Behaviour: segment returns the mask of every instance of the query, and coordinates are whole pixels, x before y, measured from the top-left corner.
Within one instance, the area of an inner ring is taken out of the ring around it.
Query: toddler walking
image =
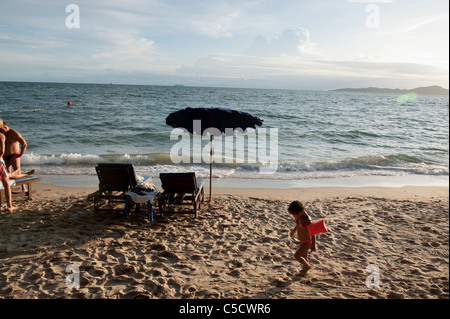
[[[310,263],[308,261],[308,250],[314,251],[316,250],[315,245],[315,236],[311,236],[309,231],[306,226],[310,225],[312,222],[310,218],[307,214],[302,203],[298,201],[293,201],[290,205],[288,209],[289,213],[295,218],[296,223],[296,227],[290,232],[290,237],[294,237],[296,233],[300,242],[300,246],[294,255],[295,259],[302,265],[302,269],[299,274],[301,276],[305,276],[311,267]]]

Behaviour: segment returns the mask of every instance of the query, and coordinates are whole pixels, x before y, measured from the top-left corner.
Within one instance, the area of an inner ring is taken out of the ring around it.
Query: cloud
[[[411,32],[416,30],[433,23],[441,21],[445,19],[448,19],[448,16],[444,16],[442,14],[441,16],[437,16],[429,18],[426,20],[418,22],[403,29],[397,31],[398,34]]]
[[[321,60],[323,56],[322,50],[318,48],[310,39],[310,34],[307,29],[299,27],[300,28],[290,28],[283,31],[277,36],[267,39],[263,36],[259,36],[254,39],[249,48],[244,50],[241,54],[220,53],[207,55],[203,56],[191,65],[183,65],[177,70],[177,74],[190,76],[232,78],[249,79],[266,78],[272,76],[277,76],[299,74],[308,74],[316,72],[320,72]]]
[[[101,51],[93,54],[92,55],[94,62],[98,64],[100,68],[104,68],[116,70],[123,70],[127,71],[132,69],[141,70],[149,65],[148,63],[153,62],[155,58],[154,41],[130,32],[101,32],[99,35],[103,42]]]
[[[199,20],[191,21],[191,24],[194,28],[195,32],[204,35],[211,36],[217,38],[223,37],[228,38],[232,37],[234,35],[231,31],[233,24],[235,20],[239,19],[240,15],[239,12],[233,12],[223,15],[216,16],[216,15],[211,18],[211,16],[207,19],[204,18]]]
[[[268,40],[263,36],[257,36],[247,52],[247,54],[257,56],[281,57],[285,55],[290,56],[297,56],[305,58],[317,58],[322,56],[322,50],[318,49],[315,44],[310,41],[310,34],[307,29],[300,27],[298,28],[291,28],[285,30],[278,36]]]
[[[283,31],[277,36],[268,39],[263,36],[259,36],[254,39],[248,49],[239,54],[221,53],[205,55],[190,65],[182,65],[175,73],[186,78],[207,81],[211,83],[231,83],[235,81],[241,85],[249,84],[267,86],[268,82],[277,87],[294,88],[336,88],[345,83],[357,88],[365,83],[369,86],[395,85],[417,81],[421,83],[429,83],[430,79],[441,79],[446,82],[447,73],[442,69],[425,64],[387,61],[373,56],[359,55],[358,59],[339,60],[328,55],[311,40],[309,31],[304,28],[290,28]]]

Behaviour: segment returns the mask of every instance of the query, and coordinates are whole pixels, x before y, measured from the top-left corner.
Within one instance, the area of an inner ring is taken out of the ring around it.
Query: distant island
[[[403,89],[398,89],[378,88],[374,87],[362,88],[345,88],[333,90],[330,91],[349,92],[360,92],[377,93],[381,93],[404,94],[411,93],[413,92],[420,95],[444,95],[449,96],[449,90],[441,87],[442,86],[430,86],[428,87],[420,87],[413,89],[409,90]]]

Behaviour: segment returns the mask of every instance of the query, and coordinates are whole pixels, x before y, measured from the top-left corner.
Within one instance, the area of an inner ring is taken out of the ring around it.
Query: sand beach
[[[126,221],[120,214],[102,213],[94,214],[92,201],[86,197],[97,188],[69,188],[39,182],[36,186],[38,193],[33,200],[15,199],[14,204],[20,208],[12,213],[0,211],[0,298],[13,299],[97,298],[206,299],[228,298],[287,299],[311,298],[316,299],[386,299],[447,299],[449,295],[449,187],[400,187],[255,189],[215,188],[212,203],[205,202],[199,218],[195,219],[190,215],[156,215],[153,223],[148,222],[144,213],[130,215]],[[301,200],[306,204],[308,212],[314,220],[324,219],[330,232],[318,236],[316,252],[310,254],[311,269],[306,277],[297,276],[300,266],[293,256],[298,246],[298,240],[289,237],[289,232],[294,226],[294,221],[286,210],[291,200]],[[72,284],[77,273],[79,286]],[[230,213],[221,217],[222,212]]]

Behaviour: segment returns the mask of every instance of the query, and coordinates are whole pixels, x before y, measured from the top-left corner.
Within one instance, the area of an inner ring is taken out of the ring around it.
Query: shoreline
[[[449,191],[448,176],[432,176],[424,182],[423,176],[392,176],[372,176],[368,178],[351,178],[329,179],[302,181],[282,180],[241,180],[235,179],[213,180],[212,189],[212,197],[217,196],[229,195],[243,197],[251,197],[274,200],[299,200],[304,201],[351,197],[370,197],[400,200],[417,199],[427,200],[437,198],[443,200],[449,197]],[[59,197],[78,196],[86,196],[98,190],[98,176],[60,175],[44,175],[41,182],[35,184],[34,188],[38,191],[38,196],[54,199]],[[205,201],[209,200],[209,180],[205,180]],[[159,179],[151,180],[158,191],[162,191]],[[359,184],[354,185],[355,179]]]
[[[301,180],[238,179],[229,178],[221,179],[213,179],[212,188],[212,196],[228,194],[235,196],[255,196],[267,199],[286,199],[297,200],[322,199],[335,197],[369,196],[392,199],[429,198],[439,197],[444,199],[449,193],[449,176],[407,175],[403,176],[361,176],[341,178],[332,178]],[[66,196],[70,194],[89,194],[98,190],[98,177],[93,175],[40,175],[42,181],[35,184],[38,191],[42,194],[46,194],[52,198],[56,196]],[[209,179],[205,179],[205,199],[209,199]],[[159,178],[151,180],[158,191],[162,191]]]
[[[228,195],[240,197],[249,197],[273,200],[293,200],[308,201],[340,198],[365,197],[370,197],[383,199],[404,200],[412,199],[417,200],[437,199],[441,200],[448,199],[449,195],[449,186],[414,186],[392,187],[331,187],[309,188],[291,188],[287,189],[267,188],[226,188],[213,186],[212,197]],[[34,187],[38,192],[35,198],[48,199],[56,199],[61,197],[80,196],[86,196],[98,190],[98,187],[70,187],[51,184],[41,182],[35,184]],[[209,187],[205,185],[205,201],[209,200]],[[157,187],[158,191],[161,188]]]
[[[213,179],[213,188],[261,189],[281,189],[304,188],[318,188],[339,187],[348,188],[371,187],[379,187],[398,188],[408,186],[427,186],[448,187],[449,183],[449,175],[403,175],[401,176],[363,176],[345,177],[321,178],[298,180],[282,180],[257,178],[251,179],[226,178],[218,179]],[[98,179],[96,175],[53,175],[37,174],[42,179],[42,183],[75,188],[84,187],[98,187]],[[159,176],[151,180],[156,187],[160,187],[160,183]],[[209,179],[204,179],[206,187],[209,187]]]

